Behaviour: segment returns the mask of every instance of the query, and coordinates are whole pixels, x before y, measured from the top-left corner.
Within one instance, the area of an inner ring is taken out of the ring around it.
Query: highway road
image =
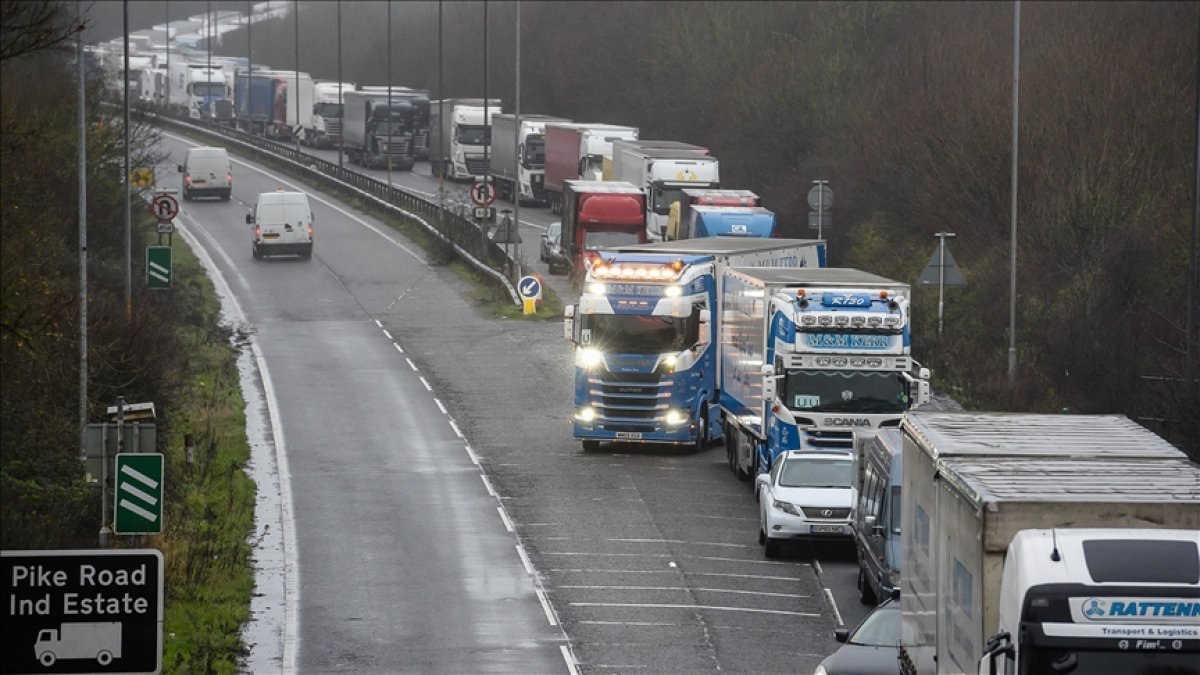
[[[867,611],[857,600],[857,567],[851,545],[788,549],[782,560],[767,560],[757,542],[757,510],[750,487],[731,476],[720,445],[698,452],[670,448],[606,446],[586,455],[570,434],[572,359],[559,322],[491,319],[471,305],[466,284],[447,269],[426,265],[419,249],[385,226],[330,199],[314,195],[317,234],[313,260],[252,261],[245,215],[255,194],[286,182],[237,160],[233,202],[187,202],[179,222],[206,250],[244,312],[245,329],[255,337],[265,372],[256,380],[270,417],[287,469],[278,477],[291,497],[296,546],[284,564],[299,574],[292,628],[283,630],[282,664],[303,672],[808,672],[837,647],[832,628],[857,622]],[[546,209],[521,209],[531,234],[554,218]],[[398,183],[429,190],[434,179],[419,172],[394,175]],[[175,162],[182,158],[184,144],[169,134],[163,144]],[[255,620],[279,619],[280,606]],[[177,173],[162,180],[177,186]]]

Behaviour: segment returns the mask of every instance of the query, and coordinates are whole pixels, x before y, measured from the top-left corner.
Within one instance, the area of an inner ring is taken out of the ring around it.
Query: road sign
[[[808,193],[807,200],[811,209],[824,211],[831,209],[833,205],[833,190],[827,185],[822,184],[813,186]]]
[[[157,234],[173,234],[175,231],[175,224],[171,221],[161,221],[157,223]]]
[[[495,207],[478,206],[473,208],[473,215],[476,220],[493,220],[495,217]]]
[[[833,218],[831,212],[827,211],[822,212],[810,211],[808,215],[808,224],[810,229],[817,230],[826,227],[831,227],[833,223]]]
[[[172,281],[172,248],[168,246],[148,246],[146,252],[146,265],[147,285],[148,289],[166,289],[171,287]]]
[[[147,188],[153,186],[155,179],[155,175],[152,169],[143,167],[135,169],[131,172],[131,186],[138,188]]]
[[[469,193],[471,201],[477,206],[489,206],[495,202],[496,198],[496,189],[494,183],[478,180],[472,184]]]
[[[541,279],[535,276],[523,276],[518,283],[518,291],[522,298],[537,300],[542,298],[542,284]]]
[[[151,201],[151,213],[161,222],[173,220],[178,214],[180,209],[178,201],[172,195],[159,193],[155,195]]]
[[[122,453],[117,455],[114,477],[115,492],[114,529],[115,534],[159,534],[162,530],[162,515],[164,455],[157,453]]]
[[[4,649],[0,650],[0,673],[105,673],[144,674],[161,672],[164,581],[162,552],[152,549],[107,549],[103,550],[25,550],[0,552],[0,583],[4,597]]]
[[[927,265],[922,272],[917,282],[918,287],[939,287],[939,282],[941,265],[940,261],[941,255],[939,246],[934,251]],[[944,279],[941,283],[945,287],[966,287],[966,281],[961,269],[953,257],[947,246],[945,252]]]

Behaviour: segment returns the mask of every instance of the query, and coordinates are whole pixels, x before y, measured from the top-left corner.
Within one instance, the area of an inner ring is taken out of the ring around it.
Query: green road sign
[[[118,534],[159,534],[162,530],[162,511],[164,454],[121,453],[117,455],[114,482],[115,486],[114,531]]]
[[[172,250],[170,246],[148,246],[146,250],[146,263],[147,285],[148,289],[166,289],[171,287],[172,279]]]

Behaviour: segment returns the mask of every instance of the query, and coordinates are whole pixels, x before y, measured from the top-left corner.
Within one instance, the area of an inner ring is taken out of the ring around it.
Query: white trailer
[[[1003,673],[1193,672],[1200,659],[1200,469],[1170,444],[1126,418],[1113,415],[1052,415],[1009,413],[929,413],[913,411],[902,421],[903,443],[901,606],[908,637],[901,660],[920,673],[983,673],[997,664]]]
[[[715,157],[708,156],[706,148],[671,142],[631,140],[612,142],[612,180],[629,182],[646,191],[647,235],[650,240],[661,240],[664,236],[672,205],[683,198],[682,189],[714,189],[720,187],[719,162]]]

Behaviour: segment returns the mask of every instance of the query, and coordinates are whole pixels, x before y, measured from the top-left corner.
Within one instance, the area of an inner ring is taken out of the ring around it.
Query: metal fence
[[[298,173],[314,179],[321,185],[355,193],[387,209],[394,215],[424,229],[449,247],[462,260],[481,272],[486,280],[508,294],[515,306],[522,304],[512,279],[522,275],[522,262],[510,257],[503,246],[492,241],[488,235],[487,224],[475,220],[468,204],[448,201],[443,209],[440,204],[403,187],[395,186],[303,152],[299,148],[219,124],[191,122],[139,109],[135,114],[160,126],[180,128],[192,133],[216,137],[232,143],[252,157],[267,157],[287,164]]]

